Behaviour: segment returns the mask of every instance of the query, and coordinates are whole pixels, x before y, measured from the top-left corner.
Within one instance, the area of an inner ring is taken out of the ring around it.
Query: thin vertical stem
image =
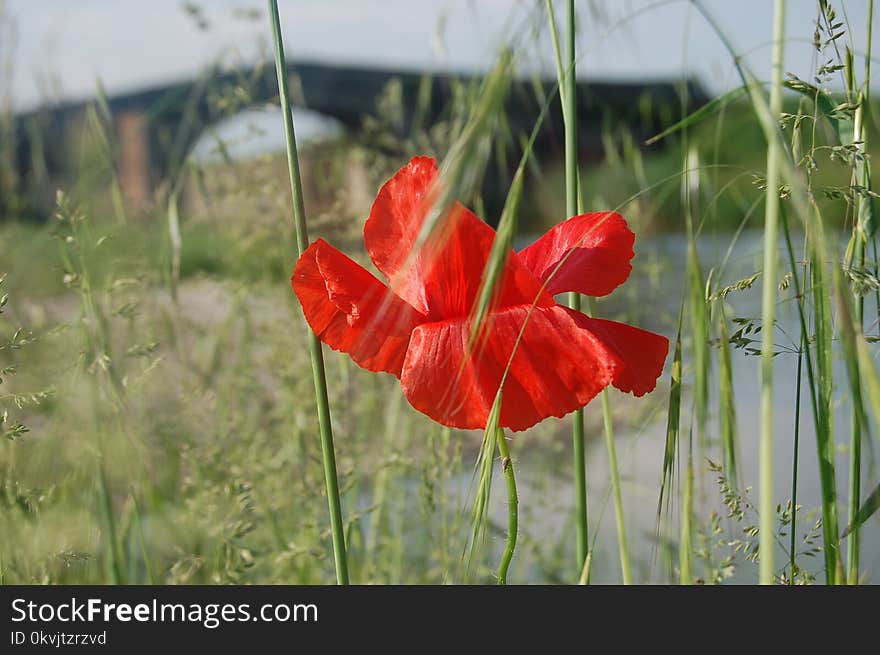
[[[801,337],[796,376],[796,395],[794,425],[794,437],[792,459],[791,519],[790,528],[790,583],[794,584],[795,574],[797,570],[796,553],[797,511],[799,456],[799,440],[800,424],[802,377],[802,371],[804,356],[804,352],[808,346],[804,335],[802,333]]]
[[[632,575],[622,496],[622,487],[620,479],[614,436],[613,421],[608,387],[600,393],[603,421],[603,431],[608,457],[618,540],[618,547],[622,580],[624,585],[632,585]],[[590,299],[590,313],[594,314],[595,305]]]
[[[502,470],[505,477],[508,497],[508,530],[505,548],[498,570],[498,584],[506,585],[509,566],[513,556],[517,540],[518,526],[518,496],[513,465],[503,430],[499,427],[496,439],[501,460]]]
[[[680,585],[692,585],[691,555],[692,548],[693,490],[694,479],[693,468],[693,430],[689,430],[685,476],[684,480],[681,516],[679,557]]]
[[[852,413],[852,428],[850,446],[849,489],[849,525],[856,525],[855,520],[860,508],[861,474],[862,417],[858,410],[860,403],[854,398]],[[853,140],[859,150],[864,154],[866,133],[864,126],[865,109],[868,102],[868,92],[870,81],[870,66],[873,8],[873,0],[870,0],[868,7],[867,28],[867,52],[865,60],[865,82],[864,91],[858,94],[859,103],[854,115]],[[867,233],[865,224],[867,220],[868,199],[860,198],[857,204],[853,232],[853,240],[855,248],[853,266],[859,270],[864,270],[866,261]],[[849,535],[847,546],[847,584],[858,584],[860,552],[860,530],[857,525]],[[864,295],[855,291],[854,304],[855,319],[860,333],[864,328]],[[866,163],[863,161],[856,164],[853,173],[853,183],[868,186],[869,180],[865,170]],[[859,384],[856,379],[854,393],[858,393]],[[851,72],[850,79],[855,80],[855,73]],[[855,89],[850,90],[855,95]]]
[[[576,96],[575,9],[574,0],[567,0],[566,48],[567,62],[562,81],[565,155],[565,185],[567,218],[577,214],[578,176]],[[583,410],[577,410],[573,416],[573,448],[575,492],[575,516],[578,572],[582,570],[588,552],[588,528],[584,421]],[[569,294],[569,305],[572,309],[581,310],[580,295],[574,292]]]
[[[632,585],[632,575],[629,554],[621,487],[611,415],[611,411],[609,397],[606,389],[601,394],[601,401],[603,412],[604,434],[608,454],[618,539],[618,547],[623,585]]]
[[[567,3],[567,29],[566,34],[567,66],[563,61],[563,55],[552,0],[545,0],[556,63],[565,134],[565,181],[567,218],[582,212],[582,201],[577,156],[577,132],[576,99],[575,13],[573,0]],[[583,410],[577,410],[573,415],[572,423],[576,537],[578,562],[581,572],[580,580],[585,584],[588,576],[583,573],[589,570],[589,554],[584,425]],[[569,293],[568,303],[571,308],[580,311],[581,299],[578,293]],[[606,425],[610,426],[610,420],[606,416]]]
[[[861,393],[857,369],[851,374],[855,375],[855,382],[852,386],[853,395],[851,425],[849,471],[849,494],[848,513],[849,525],[856,526],[849,535],[847,543],[847,567],[846,584],[858,584],[859,570],[860,530],[855,521],[860,508],[861,476],[862,417],[858,410],[861,404],[854,396]],[[864,269],[866,244],[859,232],[858,225],[854,231],[856,242],[856,255],[853,264],[858,269]],[[854,317],[860,333],[863,329],[864,297],[855,291],[854,306]]]
[[[335,565],[338,584],[348,584],[349,576],[332,431],[330,418],[329,401],[321,343],[311,329],[308,334],[308,341],[318,414],[323,463],[330,517]],[[269,0],[269,11],[272,23],[276,70],[278,79],[279,95],[283,115],[290,183],[293,204],[297,249],[300,254],[306,249],[309,243],[291,107],[288,91],[287,73],[277,0]]]
[[[122,571],[122,560],[119,550],[119,543],[116,525],[108,483],[104,466],[103,457],[100,457],[98,465],[99,501],[101,513],[106,534],[106,544],[108,559],[108,569],[112,585],[120,585],[124,583]]]
[[[779,169],[780,147],[777,139],[768,139],[765,220],[762,313],[761,390],[760,467],[760,496],[759,501],[760,523],[759,543],[760,551],[760,584],[772,584],[774,580],[775,518],[773,455],[773,359],[774,344],[779,200]],[[774,119],[778,121],[782,108],[782,77],[785,23],[785,0],[776,0],[774,11],[774,38],[770,92],[770,111]]]
[[[818,416],[816,393],[804,306],[804,299],[791,238],[787,214],[782,211],[783,232],[797,305],[800,328],[800,344],[796,377],[796,386],[792,472],[792,490],[791,494],[792,512],[790,530],[790,581],[793,585],[797,565],[796,558],[796,535],[797,531],[799,451],[801,401],[802,399],[803,366],[806,361],[806,370],[814,419]],[[808,241],[805,235],[803,249],[806,255],[808,248]],[[806,280],[807,266],[804,262],[802,274]]]
[[[157,584],[150,561],[147,549],[145,537],[143,530],[143,523],[139,505],[133,489],[131,495],[134,512],[134,518],[138,533],[138,538],[145,570],[149,584],[153,585]]]

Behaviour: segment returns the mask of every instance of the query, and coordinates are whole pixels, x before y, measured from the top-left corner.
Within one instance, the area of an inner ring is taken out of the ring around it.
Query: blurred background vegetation
[[[207,93],[211,123],[192,125],[191,147],[134,202],[124,178],[126,144],[101,86],[61,135],[46,131],[62,158],[50,165],[28,160],[29,175],[40,177],[38,190],[13,179],[20,125],[10,107],[2,115],[0,250],[0,382],[0,583],[325,583],[333,579],[322,468],[305,343],[306,326],[289,286],[295,254],[285,156],[260,144],[266,115],[247,112],[253,79],[246,77]],[[766,142],[751,103],[742,94],[650,146],[644,142],[712,98],[693,101],[685,79],[669,81],[676,91],[653,123],[640,122],[637,96],[630,117],[599,111],[580,171],[588,208],[621,210],[637,234],[634,280],[598,304],[602,317],[624,320],[674,338],[686,292],[684,259],[694,238],[701,255],[707,303],[721,301],[733,340],[714,325],[704,337],[715,359],[722,344],[734,344],[733,373],[714,362],[709,425],[699,459],[694,547],[700,581],[754,580],[754,513],[747,492],[754,474],[755,361],[748,351],[758,300],[751,288],[760,265]],[[458,581],[479,435],[444,431],[408,406],[392,377],[370,374],[329,350],[326,355],[353,581],[365,583],[432,583]],[[392,79],[352,128],[331,127],[297,113],[297,126],[313,121],[301,150],[310,236],[327,238],[364,263],[361,229],[377,188],[414,153],[444,157],[472,112],[481,80],[451,77],[451,100],[429,121],[402,125],[405,103],[399,81]],[[525,582],[573,582],[568,421],[552,419],[515,438],[523,529],[511,579]],[[668,369],[655,392],[643,400],[612,394],[638,582],[676,581],[678,573],[677,509],[661,523],[657,509],[670,389]],[[839,235],[852,222],[851,161],[811,99],[790,91],[784,104],[786,137],[804,145],[825,222]],[[550,117],[548,147],[530,161],[519,221],[522,244],[565,217],[559,118]],[[590,520],[595,529],[594,581],[618,581],[613,525],[605,513],[609,488],[596,411],[588,407]],[[485,158],[485,179],[465,202],[496,223],[511,170],[529,133],[503,121]],[[744,454],[738,491],[720,471],[724,372],[732,375]],[[794,373],[798,342],[780,349],[780,451],[789,457]],[[816,466],[804,463],[803,520],[797,546],[807,560],[818,553]],[[489,546],[474,579],[488,582],[503,541],[504,500],[492,498]],[[535,108],[548,101],[553,91],[526,74],[517,76]],[[865,569],[880,565],[876,519],[865,532]],[[792,521],[788,479],[779,480],[780,535]],[[695,338],[685,330],[685,388],[693,388]],[[877,154],[877,104],[868,106],[867,159]],[[793,326],[793,290],[781,283],[782,331]],[[789,580],[810,581],[822,568],[805,561],[802,570],[782,572]],[[697,235],[686,235],[687,214],[696,215]],[[206,71],[203,89],[227,71]],[[846,390],[843,384],[837,408],[846,418]],[[684,426],[697,410],[686,401]]]

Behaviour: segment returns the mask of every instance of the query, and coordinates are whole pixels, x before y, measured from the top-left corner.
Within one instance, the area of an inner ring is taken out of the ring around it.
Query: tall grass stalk
[[[787,213],[783,211],[781,215],[783,231],[799,321],[801,346],[798,367],[796,410],[792,470],[792,522],[790,528],[792,536],[796,535],[797,519],[797,490],[799,459],[799,422],[800,394],[802,366],[805,365],[807,381],[817,441],[822,479],[823,499],[823,523],[830,515],[828,510],[834,506],[833,497],[828,493],[829,485],[833,488],[833,466],[829,483],[828,467],[823,464],[825,460],[822,455],[825,450],[824,444],[830,440],[830,426],[827,406],[820,403],[819,393],[818,376],[814,368],[813,354],[809,346],[810,337],[805,304],[805,288],[809,275],[808,261],[804,261],[802,268],[803,282],[798,270]],[[804,249],[805,257],[811,247],[810,235],[806,235],[804,241]],[[792,547],[790,555],[790,564],[796,566],[796,550]],[[826,566],[833,553],[826,548]],[[833,567],[828,567],[825,574],[832,575]],[[812,289],[814,294],[821,293],[821,288]],[[817,359],[820,350],[817,345]]]
[[[735,489],[739,488],[738,446],[737,437],[738,432],[733,377],[733,366],[729,332],[727,326],[727,319],[723,300],[720,301],[718,320],[719,350],[718,366],[719,370],[719,419],[722,443],[723,463],[726,477],[730,485]]]
[[[92,362],[101,364],[91,377],[92,433],[95,437],[94,450],[97,456],[97,479],[98,505],[105,545],[107,574],[111,584],[125,584],[124,569],[116,520],[113,511],[113,501],[104,463],[104,440],[101,436],[101,427],[105,417],[101,412],[100,401],[102,390],[111,401],[118,420],[125,407],[125,383],[113,354],[112,340],[107,317],[101,304],[95,296],[95,289],[89,265],[90,257],[101,240],[94,237],[87,215],[73,205],[60,190],[57,195],[57,206],[56,217],[69,226],[69,233],[64,240],[65,246],[62,257],[67,271],[74,275],[81,308],[81,319],[80,323],[84,349]]]
[[[387,464],[379,470],[375,477],[372,493],[373,504],[375,508],[370,521],[370,530],[366,540],[365,547],[364,578],[371,579],[374,572],[375,555],[380,543],[379,539],[385,523],[385,512],[389,490],[391,473],[391,466]],[[398,433],[398,423],[402,394],[394,394],[389,402],[386,418],[382,449],[384,458],[390,463],[397,450],[396,437]]]
[[[154,575],[146,544],[145,536],[143,530],[143,522],[139,504],[136,496],[133,491],[131,496],[134,515],[133,517],[137,530],[137,537],[145,570],[149,584],[154,585],[158,583]]]
[[[603,429],[608,455],[618,539],[618,548],[621,570],[622,581],[624,585],[632,585],[632,573],[629,553],[625,519],[622,497],[622,491],[613,430],[610,400],[607,388],[600,393],[603,413]]]
[[[849,83],[849,102],[857,101],[853,124],[853,144],[862,156],[853,166],[853,184],[870,189],[870,173],[864,155],[866,147],[865,110],[868,101],[873,11],[873,0],[869,0],[867,27],[867,51],[865,59],[865,84],[863,92],[856,90],[853,57],[847,57],[847,76]],[[857,365],[850,367],[851,371],[853,399],[850,451],[848,521],[853,526],[860,509],[861,495],[861,452],[863,429],[862,420],[863,414],[857,410],[861,403],[861,386]],[[856,203],[856,216],[853,224],[851,265],[859,272],[865,270],[867,242],[875,226],[871,212],[871,199],[861,195]],[[856,526],[847,539],[847,584],[858,584],[859,573],[860,529]],[[854,318],[858,332],[864,330],[864,297],[860,291],[854,289]]]
[[[682,301],[678,317],[678,326],[673,351],[670,376],[670,387],[667,411],[667,421],[661,483],[658,500],[657,515],[657,539],[661,542],[660,525],[661,516],[664,510],[664,499],[666,500],[665,507],[668,511],[670,506],[671,488],[674,483],[680,430],[680,418],[682,387],[682,330],[684,307],[684,301]]]
[[[838,580],[839,557],[837,491],[835,458],[836,452],[833,431],[833,331],[830,301],[831,289],[824,268],[826,261],[821,250],[823,237],[821,233],[811,237],[810,270],[814,310],[816,353],[816,381],[819,428],[817,432],[817,450],[822,488],[823,522],[823,547],[826,569],[826,579],[829,584],[836,584]],[[838,261],[831,266],[839,266]]]
[[[613,419],[610,401],[609,389],[607,387],[600,392],[603,423],[603,432],[608,456],[613,500],[614,504],[622,582],[626,585],[632,584],[632,576],[624,509],[623,507],[622,492],[614,436]],[[583,188],[580,182],[580,176],[578,173],[577,204],[577,213],[582,215],[586,211],[583,196]],[[595,315],[595,303],[593,299],[589,299],[589,315]]]
[[[579,174],[577,158],[577,130],[575,86],[576,82],[575,69],[575,36],[576,32],[574,2],[569,0],[567,4],[566,52],[568,61],[566,66],[563,60],[563,53],[552,0],[546,0],[546,7],[555,56],[559,93],[564,125],[566,217],[574,216],[578,212],[579,184]],[[575,506],[576,554],[580,574],[579,581],[585,585],[589,579],[587,563],[589,549],[585,451],[584,418],[582,409],[574,412],[572,416],[573,459]],[[573,292],[568,295],[569,307],[580,311],[581,303],[579,294]]]
[[[681,585],[692,585],[692,559],[693,537],[692,530],[693,512],[694,478],[693,455],[693,430],[691,429],[688,436],[688,442],[682,499],[679,554],[679,573]]]
[[[486,426],[475,465],[474,474],[477,480],[477,486],[473,504],[473,514],[470,535],[462,553],[461,563],[463,570],[463,576],[467,579],[482,550],[486,537],[488,522],[488,511],[494,472],[493,466],[496,443],[499,437],[503,438],[502,431],[499,426],[500,412],[502,400],[503,377],[502,385],[497,392],[488,416]]]
[[[685,211],[687,246],[686,277],[686,304],[690,321],[694,363],[694,399],[692,416],[696,419],[700,453],[704,454],[706,450],[706,426],[708,410],[709,332],[709,322],[704,279],[697,247],[693,215],[693,207],[700,190],[699,157],[697,149],[686,144],[686,132],[683,146],[685,151],[682,180],[682,195]],[[680,564],[680,581],[682,585],[692,584],[694,499],[693,424],[689,433],[685,475],[682,499],[679,554]]]
[[[564,126],[565,176],[566,212],[568,218],[577,214],[578,180],[576,93],[576,25],[575,0],[568,0],[566,4],[566,66],[561,84]],[[575,506],[576,548],[578,571],[582,570],[588,552],[588,521],[584,421],[583,409],[573,413],[572,423]],[[568,298],[570,308],[580,311],[581,306],[580,295],[573,291]]]
[[[318,414],[323,464],[330,517],[335,565],[338,584],[348,584],[349,578],[344,532],[331,423],[328,392],[321,344],[314,332],[309,329],[308,340]],[[309,245],[292,113],[288,90],[287,73],[277,0],[269,0],[269,11],[272,24],[274,50],[281,108],[283,113],[284,127],[297,246],[300,255]]]
[[[687,244],[686,270],[688,315],[690,319],[694,364],[694,412],[696,417],[700,454],[706,454],[706,434],[709,409],[709,372],[711,366],[709,344],[711,340],[709,314],[706,299],[706,285],[697,245],[697,229],[694,223],[695,206],[699,197],[700,189],[700,157],[696,147],[687,145],[687,134],[685,131],[682,185],[682,196],[685,217]]]
[[[123,225],[127,224],[127,219],[119,175],[117,158],[119,150],[118,144],[112,130],[106,128],[114,124],[103,84],[99,77],[96,84],[96,98],[95,105],[89,105],[86,111],[87,119],[92,123],[104,161],[110,175],[111,195],[112,204],[119,224]]]
[[[861,483],[862,417],[856,408],[861,402],[861,387],[857,362],[847,362],[851,379],[852,404],[851,427],[849,450],[849,479],[848,518],[849,524],[853,524],[859,511],[861,498]],[[848,584],[858,584],[860,531],[857,526],[850,534],[847,543],[847,565],[846,579]],[[864,299],[857,291],[854,303],[854,320],[859,331],[863,330],[863,319]],[[859,238],[857,260],[861,263],[855,264],[859,269],[863,268],[865,243]]]
[[[768,143],[775,142],[780,151],[786,154],[777,161],[782,177],[792,188],[788,197],[795,212],[805,226],[809,248],[809,287],[813,299],[815,328],[815,373],[812,367],[809,350],[806,354],[807,373],[813,406],[821,489],[823,547],[827,583],[834,584],[838,576],[838,528],[835,454],[832,419],[833,411],[832,328],[829,297],[830,287],[826,284],[824,268],[829,265],[832,270],[839,265],[836,250],[827,247],[822,216],[817,205],[809,182],[796,166],[791,153],[786,146],[779,124],[779,116],[772,111],[760,86],[737,53],[718,21],[699,0],[691,0],[722,42],[748,91],[753,109]],[[802,333],[807,334],[804,305],[801,295],[796,293],[801,300],[797,303]],[[876,371],[865,369],[860,350],[859,366],[871,375]],[[792,269],[793,282],[798,283],[798,274]]]
[[[800,334],[795,390],[795,410],[793,434],[791,502],[790,542],[789,547],[790,583],[794,584],[797,567],[797,553],[796,546],[798,515],[798,488],[799,466],[801,401],[802,396],[803,366],[806,361],[807,377],[815,428],[818,435],[819,427],[819,418],[811,352],[809,346],[809,337],[801,283],[797,268],[787,213],[783,211],[781,215],[784,236],[799,320]],[[806,280],[806,263],[803,263],[803,275]],[[804,253],[807,251],[808,243],[805,237],[804,244]]]
[[[606,387],[600,394],[600,399],[603,417],[603,432],[608,456],[609,466],[618,540],[618,549],[622,581],[624,585],[632,584],[632,573],[622,495],[622,489],[614,437],[613,420],[608,389]],[[590,307],[590,313],[594,315],[594,304],[591,298]]]
[[[792,470],[791,498],[790,549],[790,580],[793,585],[797,570],[796,551],[797,518],[798,506],[797,502],[798,492],[799,452],[800,428],[802,373],[804,353],[807,348],[806,335],[802,334],[799,347],[795,389],[795,409],[793,433]]]
[[[578,585],[588,585],[590,580],[591,569],[592,559],[592,550],[587,555],[578,580]]]
[[[775,139],[770,139],[768,143],[762,293],[761,403],[759,499],[760,527],[759,539],[760,547],[760,565],[759,578],[761,585],[774,583],[775,509],[773,482],[773,371],[777,264],[778,221],[779,209],[779,173],[780,143]],[[785,0],[775,0],[774,11],[774,37],[770,91],[770,112],[778,119],[782,110],[782,82],[785,24]]]
[[[98,469],[98,481],[99,503],[105,537],[105,546],[107,550],[107,567],[112,585],[119,585],[125,583],[122,571],[122,558],[120,551],[117,527],[113,510],[111,496],[104,466],[103,457],[99,454]]]

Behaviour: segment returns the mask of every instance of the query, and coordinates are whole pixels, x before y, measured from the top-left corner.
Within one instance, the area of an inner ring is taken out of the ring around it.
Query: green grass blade
[[[148,553],[143,528],[143,522],[139,504],[133,491],[131,494],[134,512],[134,520],[136,525],[139,544],[144,565],[148,580],[151,585],[157,584],[157,580],[154,576],[153,569]]]
[[[709,407],[709,375],[711,367],[710,347],[710,324],[703,273],[697,248],[696,233],[692,215],[699,191],[699,158],[696,148],[690,147],[687,152],[682,179],[682,192],[685,208],[687,247],[686,276],[687,280],[687,311],[690,321],[694,362],[694,401],[699,441],[701,452],[705,452],[706,430]]]
[[[556,60],[560,100],[562,105],[564,129],[565,177],[566,217],[576,216],[578,209],[579,177],[578,167],[576,99],[576,24],[575,0],[566,0],[565,63],[563,59],[561,41],[557,28],[552,1],[547,0],[546,7]],[[589,546],[584,434],[584,421],[583,410],[576,410],[572,416],[572,429],[575,508],[576,552],[578,572],[583,570]],[[568,304],[573,310],[581,311],[581,301],[579,293],[569,293]]]
[[[609,395],[607,389],[600,394],[603,412],[603,430],[608,456],[618,538],[618,548],[622,579],[623,585],[629,585],[633,583],[624,510],[622,498],[622,491],[613,430]]]
[[[102,518],[107,556],[107,566],[110,578],[111,584],[116,585],[124,584],[123,568],[115,517],[112,506],[112,501],[103,461],[98,461],[98,497],[100,513]]]
[[[709,117],[721,111],[731,103],[743,97],[747,94],[746,88],[741,86],[725,93],[715,98],[699,108],[684,118],[675,123],[656,135],[646,140],[645,145],[652,145],[676,133],[695,125],[704,119]]]
[[[777,282],[777,260],[779,197],[779,161],[782,155],[779,141],[772,139],[768,142],[767,159],[767,176],[764,239],[764,259],[762,289],[761,401],[759,510],[760,520],[760,583],[765,585],[774,583],[775,571],[774,555],[775,547],[775,507],[773,459],[773,382],[776,290]],[[786,0],[776,0],[774,6],[774,40],[772,70],[772,80],[770,88],[770,111],[774,117],[779,117],[782,110],[782,80]]]
[[[485,543],[488,524],[488,513],[494,469],[494,454],[497,444],[500,429],[499,424],[502,395],[500,388],[497,393],[488,417],[486,426],[475,466],[475,474],[478,480],[476,492],[474,498],[471,531],[462,556],[464,567],[464,577],[466,581],[470,578],[474,565],[479,563],[480,557]]]
[[[469,347],[475,347],[486,318],[492,306],[511,249],[518,224],[519,209],[522,197],[526,169],[532,158],[535,141],[543,124],[553,98],[552,93],[544,103],[528,140],[524,146],[522,155],[507,195],[487,262],[483,271],[480,287],[471,317],[471,332],[469,338]]]
[[[837,503],[835,453],[833,430],[833,328],[830,307],[830,290],[825,281],[825,276],[815,240],[811,240],[812,249],[810,266],[814,311],[816,362],[816,381],[819,422],[817,433],[817,447],[822,490],[824,554],[828,584],[834,584],[837,578],[838,555],[837,538]]]
[[[565,69],[562,68],[562,50],[553,12],[552,2],[546,2],[557,61],[557,70],[564,125],[565,177],[566,212],[568,218],[577,214],[578,206],[579,173],[578,168],[576,99],[576,24],[575,0],[568,0],[566,4],[566,23],[565,42],[566,54]],[[583,410],[578,410],[572,414],[572,429],[575,506],[576,552],[578,571],[582,571],[589,547]],[[569,293],[568,306],[577,311],[581,309],[580,294]]]
[[[668,491],[674,482],[676,455],[678,448],[678,439],[680,431],[680,418],[682,387],[682,328],[684,304],[683,302],[679,312],[678,325],[671,368],[666,432],[663,465],[657,512],[658,527],[664,504],[664,496],[669,503]]]
[[[719,345],[719,415],[725,476],[731,486],[735,489],[739,488],[737,424],[736,408],[734,392],[732,357],[727,321],[723,307],[719,310],[718,323]]]
[[[852,430],[850,446],[849,493],[849,523],[851,527],[847,546],[847,567],[846,580],[848,584],[858,584],[859,576],[860,536],[859,528],[862,522],[858,520],[861,510],[861,453],[863,433],[868,429],[868,421],[863,402],[862,390],[863,386],[862,369],[858,352],[859,344],[864,342],[862,327],[863,298],[858,292],[850,299],[851,290],[847,285],[842,271],[838,267],[835,271],[835,287],[837,291],[841,340],[848,376],[852,406]],[[864,253],[863,244],[857,235],[855,235],[860,244],[859,250],[863,260]],[[868,374],[874,372],[872,366]]]
[[[679,555],[680,585],[689,585],[693,583],[692,570],[692,559],[693,541],[692,526],[694,507],[694,478],[693,455],[693,431],[691,430],[688,437],[688,445],[686,457],[686,467],[682,498]]]
[[[791,509],[790,538],[789,550],[790,562],[790,579],[793,585],[798,568],[796,543],[797,537],[798,502],[799,455],[802,377],[803,364],[807,348],[806,335],[802,334],[799,347],[795,389],[795,410],[793,432],[792,472]]]
[[[849,489],[849,524],[854,527],[847,544],[847,584],[858,584],[860,563],[860,533],[857,522],[861,503],[862,436],[868,425],[863,405],[858,357],[855,351],[855,341],[864,331],[864,296],[858,290],[854,290],[853,305],[853,329],[849,339],[845,339],[846,361],[852,399],[852,430],[850,444]],[[854,247],[853,263],[856,269],[861,271],[865,268],[867,244],[875,232],[872,198],[868,195],[871,186],[870,173],[870,162],[865,155],[867,132],[864,127],[866,96],[856,90],[854,65],[852,51],[847,47],[846,68],[850,98],[859,97],[853,120],[853,144],[862,156],[854,160],[852,167],[854,180],[862,189],[856,204],[856,212],[851,241]],[[873,0],[870,1],[868,21],[868,43],[871,37],[873,12]],[[865,61],[866,78],[870,78],[870,54]],[[842,314],[848,314],[848,308],[844,296]]]
[[[864,500],[856,514],[840,535],[841,540],[850,536],[853,532],[857,530],[880,509],[880,485],[878,485]]]
[[[328,392],[321,344],[317,336],[310,329],[308,340],[318,414],[324,471],[330,517],[336,575],[338,584],[348,584],[349,576],[339,489],[331,424]],[[283,113],[290,185],[293,202],[293,210],[297,245],[300,255],[309,244],[292,113],[288,90],[287,73],[277,0],[269,0],[269,12],[271,17],[280,102]]]

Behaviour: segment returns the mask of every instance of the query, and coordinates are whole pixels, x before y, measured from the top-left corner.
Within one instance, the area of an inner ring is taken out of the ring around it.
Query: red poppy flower
[[[620,214],[609,212],[583,214],[561,223],[519,253],[510,251],[498,290],[477,345],[469,347],[473,308],[495,234],[493,229],[457,202],[435,231],[418,246],[420,232],[428,212],[438,171],[433,158],[415,157],[381,188],[364,228],[365,246],[374,264],[390,283],[390,287],[321,238],[312,243],[296,264],[291,282],[310,326],[324,343],[349,355],[359,366],[396,375],[410,404],[441,424],[464,429],[484,428],[506,367],[510,366],[503,388],[500,425],[519,432],[550,416],[560,417],[584,406],[608,384],[640,396],[654,389],[668,352],[667,338],[618,322],[592,318],[556,303],[553,295],[571,290],[592,296],[605,296],[625,281],[631,270],[634,236]]]

